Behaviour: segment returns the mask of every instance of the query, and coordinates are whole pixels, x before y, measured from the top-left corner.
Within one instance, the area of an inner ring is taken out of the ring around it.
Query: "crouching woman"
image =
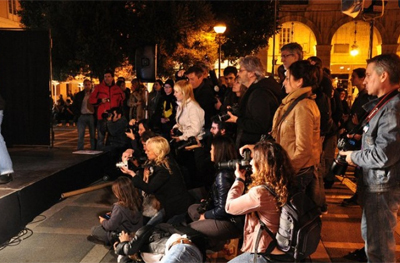
[[[268,233],[264,230],[262,231],[258,246],[256,248],[256,242],[260,227],[259,219],[275,234],[279,228],[280,209],[287,201],[289,192],[294,180],[293,174],[293,170],[286,152],[279,144],[269,141],[261,141],[256,144],[253,150],[251,164],[253,173],[252,176],[252,183],[248,186],[248,190],[245,189],[245,171],[239,170],[238,165],[235,173],[236,179],[229,192],[226,203],[226,212],[235,215],[246,215],[243,237],[243,245],[241,249],[244,253],[228,262],[230,263],[257,262],[268,262],[264,255],[270,255],[278,261],[280,258],[284,259],[285,255],[274,246],[272,239]],[[263,185],[265,185],[276,192],[275,198]],[[258,253],[256,261],[254,261],[254,253]]]

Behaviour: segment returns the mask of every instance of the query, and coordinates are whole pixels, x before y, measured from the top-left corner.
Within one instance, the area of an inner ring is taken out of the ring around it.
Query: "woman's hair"
[[[290,189],[294,179],[294,171],[287,153],[280,144],[270,141],[260,141],[255,146],[253,150],[253,160],[255,168],[252,175],[252,182],[249,188],[265,184],[266,185],[275,191],[276,195],[277,206],[281,207],[286,204]]]
[[[228,162],[226,161],[237,159],[237,152],[235,146],[235,144],[231,138],[226,136],[217,136],[212,139],[212,144],[214,147],[214,163],[216,164],[222,162]]]
[[[189,99],[190,99],[194,102],[197,103],[194,97],[194,94],[192,86],[187,80],[178,80],[174,85],[174,90],[178,90],[177,91],[182,93],[184,99],[183,100],[181,103],[182,103],[182,108],[186,108],[185,107]]]
[[[173,173],[172,172],[169,165],[168,159],[168,155],[170,151],[170,147],[168,142],[164,137],[160,136],[154,136],[156,137],[149,138],[146,142],[146,147],[149,148],[149,144],[156,157],[154,160],[149,161],[149,162],[153,162],[157,165],[164,166],[168,170],[171,175]]]
[[[160,84],[161,88],[161,91],[163,89],[164,85],[165,84],[161,81],[163,80],[158,79],[154,82],[158,82]],[[156,92],[155,87],[154,89],[154,85],[153,85],[151,93],[152,92]]]
[[[137,122],[137,126],[139,126],[139,124],[142,124],[145,130],[147,131],[151,130],[151,123],[149,119],[141,119],[141,120]]]
[[[317,88],[319,84],[322,79],[322,74],[321,70],[318,66],[312,65],[309,61],[305,60],[301,60],[295,62],[290,65],[289,69],[290,73],[294,78],[296,80],[300,79],[301,78],[303,79],[303,83],[302,87],[307,87],[311,86],[313,90]]]
[[[142,199],[140,194],[139,193],[138,189],[136,189],[133,185],[132,181],[127,177],[123,176],[121,176],[116,179],[112,185],[112,190],[114,194],[118,199],[118,204],[133,211],[134,212],[142,211]]]

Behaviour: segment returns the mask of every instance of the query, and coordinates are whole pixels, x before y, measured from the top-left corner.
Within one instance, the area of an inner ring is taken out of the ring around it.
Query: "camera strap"
[[[396,89],[391,92],[387,93],[377,104],[370,112],[364,120],[361,126],[362,127],[366,126],[373,117],[377,114],[380,109],[384,106],[394,97],[399,93],[397,89]]]

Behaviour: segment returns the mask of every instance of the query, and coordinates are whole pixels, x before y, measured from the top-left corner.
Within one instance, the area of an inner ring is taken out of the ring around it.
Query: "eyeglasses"
[[[288,54],[281,54],[281,59],[285,59],[290,56],[294,56],[294,54],[292,53]]]

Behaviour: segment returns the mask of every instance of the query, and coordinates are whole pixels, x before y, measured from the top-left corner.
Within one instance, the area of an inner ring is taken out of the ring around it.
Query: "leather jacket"
[[[222,169],[224,170],[218,170],[216,177],[211,189],[211,198],[212,200],[211,209],[207,210],[204,215],[206,219],[228,220],[233,216],[225,212],[226,198],[235,178],[233,170]]]
[[[400,156],[398,152],[400,148],[400,94],[397,94],[385,105],[380,109],[364,128],[364,132],[362,138],[362,150],[352,152],[351,157],[352,161],[363,169],[363,183],[362,187],[369,192],[387,192],[391,188],[399,186],[400,180]],[[375,105],[379,102],[379,98],[369,102],[362,107],[369,113]]]

